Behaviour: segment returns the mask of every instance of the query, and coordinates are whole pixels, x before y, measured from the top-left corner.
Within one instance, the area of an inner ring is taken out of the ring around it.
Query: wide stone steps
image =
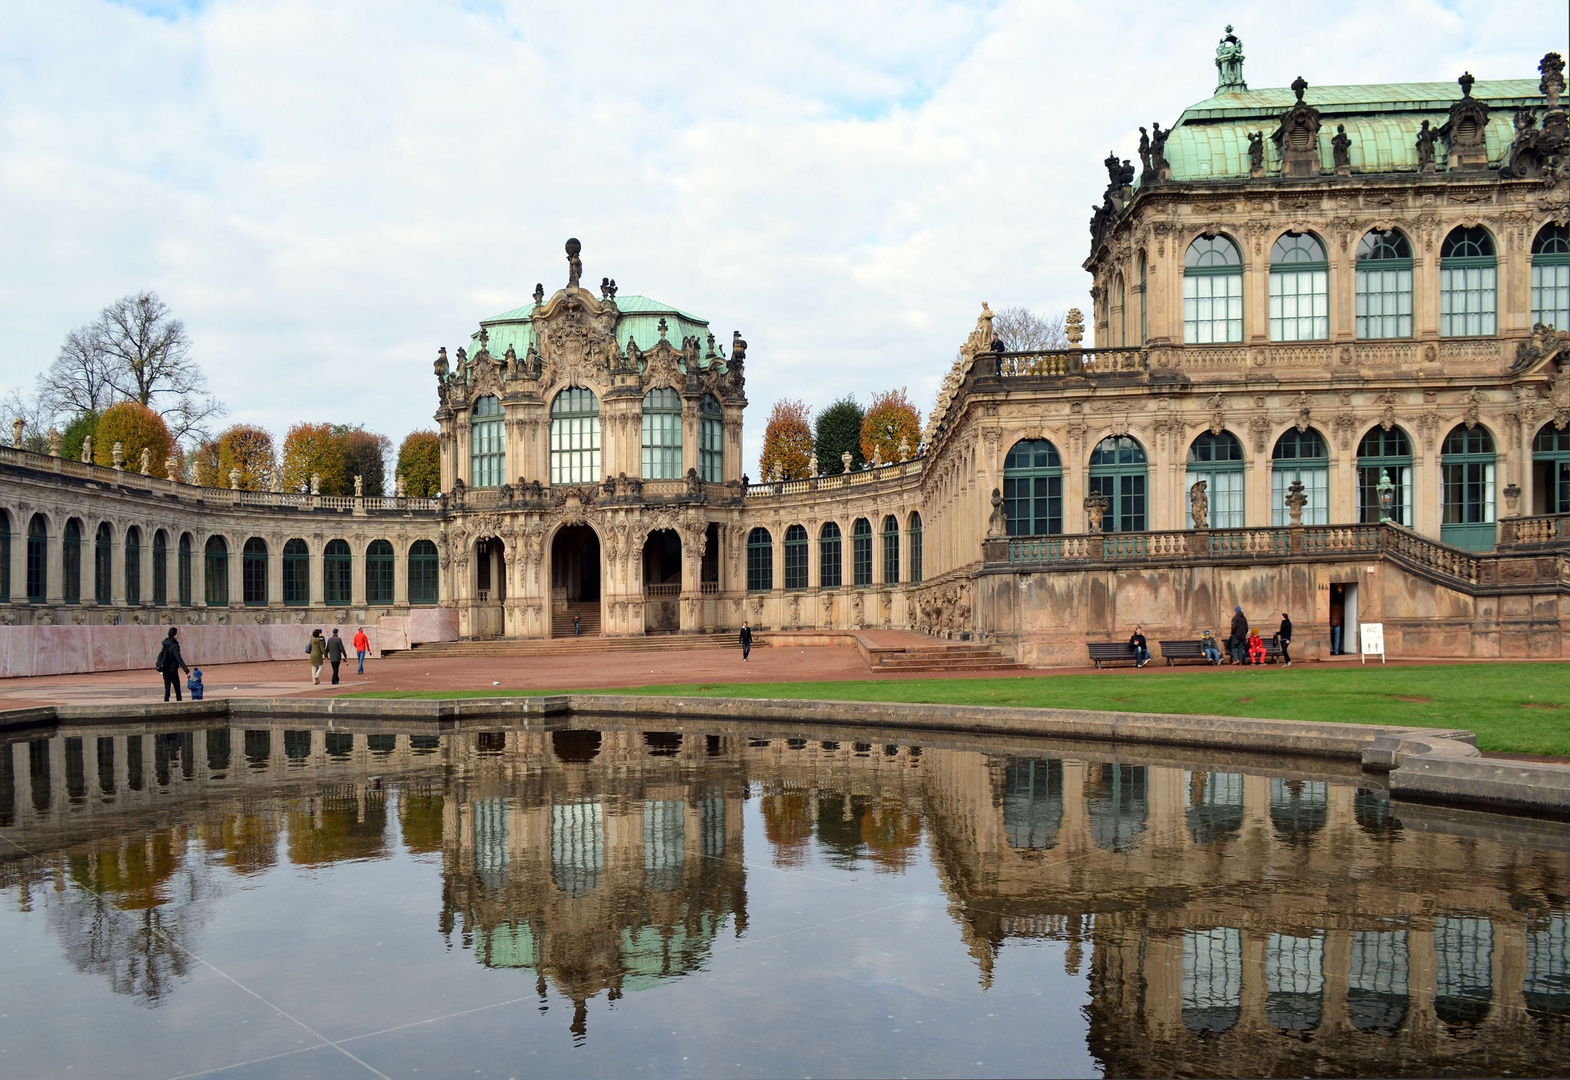
[[[1028,671],[1028,667],[1010,659],[992,647],[977,645],[933,645],[898,648],[878,648],[871,651],[870,666],[874,672],[895,674],[920,673],[963,673],[980,672],[1003,673]]]
[[[687,634],[665,634],[623,637],[604,637],[597,634],[572,637],[569,621],[565,636],[548,639],[501,639],[428,643],[414,646],[410,655],[427,658],[564,655],[589,653],[654,652],[676,652],[696,650],[740,650],[737,638],[734,632],[709,635]]]
[[[565,612],[552,612],[552,638],[569,638],[574,637],[573,617],[576,612],[580,619],[577,637],[598,637],[601,632],[601,617],[598,603],[590,605],[571,605]]]

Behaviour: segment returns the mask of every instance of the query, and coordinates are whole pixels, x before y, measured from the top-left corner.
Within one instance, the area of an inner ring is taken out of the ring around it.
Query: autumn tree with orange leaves
[[[883,463],[891,463],[900,460],[899,448],[904,441],[909,456],[915,457],[921,440],[920,413],[908,399],[906,389],[902,387],[896,390],[873,394],[861,430],[861,444],[864,457],[870,463],[878,454]]]
[[[763,480],[774,478],[777,472],[782,479],[803,479],[809,475],[809,459],[813,452],[813,438],[809,409],[803,402],[783,399],[775,403],[766,428],[764,444],[759,464]]]

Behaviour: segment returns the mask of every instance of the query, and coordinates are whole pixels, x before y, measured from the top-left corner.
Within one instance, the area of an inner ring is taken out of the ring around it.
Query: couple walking
[[[340,683],[339,666],[349,653],[340,637],[338,628],[334,628],[330,638],[323,638],[322,629],[314,629],[307,647],[312,674],[313,685],[319,683],[324,660],[332,666],[331,684]],[[369,648],[369,640],[361,626],[355,634],[353,641],[358,660],[358,674],[364,674],[364,661]]]

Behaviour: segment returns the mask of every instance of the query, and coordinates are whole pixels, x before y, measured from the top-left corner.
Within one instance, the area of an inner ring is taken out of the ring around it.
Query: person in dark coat
[[[1234,613],[1230,626],[1230,635],[1226,644],[1234,662],[1240,664],[1246,663],[1246,654],[1247,640],[1249,633],[1249,623],[1242,611],[1240,606],[1235,606]]]
[[[1136,626],[1129,640],[1136,662],[1136,667],[1142,667],[1149,663],[1150,657],[1147,641],[1140,626]]]
[[[154,668],[162,674],[164,682],[164,701],[168,702],[171,687],[173,689],[176,701],[184,701],[179,675],[182,670],[188,675],[191,669],[184,662],[177,637],[178,629],[171,626],[163,643]]]
[[[1292,636],[1292,624],[1288,614],[1283,611],[1281,623],[1276,635],[1276,640],[1280,648],[1283,661],[1286,667],[1290,667],[1292,662],[1289,653],[1289,646]]]
[[[335,627],[326,645],[326,657],[332,668],[332,684],[339,684],[339,665],[346,658],[348,651],[340,637],[338,629]]]
[[[752,633],[748,624],[744,622],[740,632],[740,643],[742,648],[744,661],[748,660],[752,643]]]

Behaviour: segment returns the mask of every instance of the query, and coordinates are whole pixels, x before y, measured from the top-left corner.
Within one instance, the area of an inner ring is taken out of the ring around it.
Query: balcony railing
[[[909,477],[920,477],[924,464],[924,457],[918,457],[911,460],[843,473],[790,480],[754,482],[748,485],[745,492],[746,498],[758,498],[768,496],[801,494],[885,483]]]
[[[1500,547],[1540,545],[1570,540],[1570,514],[1553,514],[1514,518],[1505,518],[1500,520],[1498,543]]]
[[[1141,348],[1089,348],[1061,350],[995,353],[996,360],[995,374],[1001,378],[1036,377],[1065,377],[1103,374],[1117,372],[1144,372],[1149,370],[1149,351]],[[986,371],[985,366],[978,360],[979,370]]]
[[[665,583],[661,584],[645,584],[643,591],[646,599],[672,599],[680,597],[682,589],[680,583]]]

